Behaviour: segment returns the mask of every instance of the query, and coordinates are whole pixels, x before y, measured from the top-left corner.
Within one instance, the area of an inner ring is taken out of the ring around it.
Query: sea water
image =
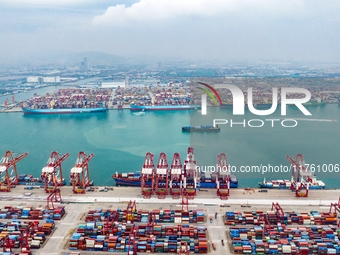
[[[186,125],[212,125],[214,119],[224,119],[242,123],[251,119],[269,119],[265,116],[255,116],[246,110],[244,116],[233,116],[232,109],[213,107],[208,107],[208,114],[204,117],[199,110],[181,111],[168,111],[146,112],[142,115],[136,115],[128,110],[110,110],[105,113],[99,113],[52,115],[25,115],[21,113],[0,113],[0,154],[4,154],[7,149],[17,153],[29,152],[29,155],[17,164],[19,174],[25,173],[39,176],[52,151],[56,151],[62,154],[70,152],[70,156],[62,163],[63,177],[69,179],[70,169],[74,166],[78,153],[82,151],[96,154],[89,164],[90,174],[96,185],[112,185],[113,181],[111,177],[115,172],[133,172],[141,169],[146,152],[153,153],[156,166],[160,152],[166,152],[169,166],[175,152],[179,152],[184,163],[188,147],[193,146],[197,165],[203,167],[216,166],[218,153],[226,153],[228,162],[239,180],[239,187],[256,187],[258,182],[264,179],[290,179],[291,172],[263,171],[265,166],[269,167],[290,166],[286,156],[294,156],[299,153],[303,154],[307,164],[314,166],[316,176],[326,183],[327,188],[339,188],[338,179],[340,175],[339,167],[340,161],[340,106],[335,104],[328,105],[307,107],[313,116],[305,116],[295,107],[291,106],[287,107],[287,116],[281,116],[280,108],[269,118],[284,119],[297,118],[298,126],[289,128],[281,126],[280,121],[276,122],[273,128],[269,122],[262,127],[256,128],[241,124],[230,126],[231,123],[220,125],[220,132],[206,133],[182,133],[181,128]],[[242,172],[241,167],[261,168],[261,171]]]

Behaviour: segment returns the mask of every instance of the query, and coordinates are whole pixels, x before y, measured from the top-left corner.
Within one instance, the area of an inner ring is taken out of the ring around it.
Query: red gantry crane
[[[191,146],[188,149],[187,157],[184,163],[184,167],[183,172],[184,170],[183,181],[183,193],[188,195],[188,199],[193,199],[196,194],[196,189],[199,185],[199,179],[197,171],[196,162],[194,158],[194,150]]]
[[[47,198],[47,203],[46,208],[49,209],[53,210],[54,208],[54,202],[61,202],[62,198],[61,197],[61,192],[58,186],[64,186],[66,183],[62,176],[62,170],[61,163],[71,154],[67,153],[63,155],[58,154],[55,150],[51,154],[46,166],[42,169],[41,179],[43,180],[46,193],[50,193],[49,194]],[[49,185],[51,185],[51,188],[49,188]]]
[[[93,158],[94,154],[91,154],[87,155],[83,152],[79,152],[78,157],[75,163],[75,166],[71,169],[70,174],[70,180],[71,184],[73,187],[73,193],[78,194],[76,193],[85,194],[86,192],[86,188],[90,186],[92,186],[93,182],[90,179],[89,167],[88,165],[91,159]]]
[[[64,186],[66,183],[64,179],[63,179],[61,163],[71,154],[67,153],[63,155],[62,155],[55,151],[52,151],[52,152],[49,158],[46,166],[42,168],[41,180],[42,179],[43,180],[46,192],[49,193],[53,192],[59,186]],[[52,187],[50,190],[49,187],[50,183]]]
[[[128,253],[126,254],[131,255],[137,255],[137,251],[136,238],[136,234],[138,230],[138,226],[135,224],[134,223],[131,229],[131,233],[130,231],[128,241],[127,247]]]
[[[136,238],[136,234],[138,231],[138,226],[135,224],[134,223],[129,234],[128,245],[127,243],[128,251],[128,255],[136,255],[137,253]],[[136,201],[134,200],[135,201],[130,200],[127,206],[126,213],[126,219],[129,221],[133,222],[134,220],[134,212],[138,211],[137,210],[136,205]],[[117,217],[118,219],[118,214]]]
[[[150,210],[148,217],[148,220],[146,229],[146,233],[150,235],[152,235],[153,234],[154,226],[156,222],[156,217],[153,211],[152,213]]]
[[[217,157],[218,162],[216,174],[216,181],[217,195],[222,199],[227,199],[229,195],[230,191],[230,173],[228,165],[227,158],[225,153],[220,153]]]
[[[267,236],[269,232],[272,228],[267,215],[268,214],[262,213],[259,216],[258,221],[259,225],[262,224],[263,224],[263,230],[262,237]]]
[[[292,171],[291,190],[295,190],[295,193],[296,197],[308,197],[309,186],[313,181],[313,173],[307,169],[305,165],[304,157],[302,154],[298,154],[293,158],[287,155],[286,157],[291,164],[292,166]]]
[[[12,186],[18,185],[18,175],[16,165],[16,163],[28,155],[28,153],[19,154],[11,152],[10,150],[6,151],[0,162],[0,191],[5,192],[10,192],[11,185]]]
[[[29,221],[31,222],[27,222],[28,226],[22,233],[20,237],[20,242],[21,252],[22,254],[31,255],[31,251],[30,244],[29,240],[39,228],[38,229],[39,223],[39,221]]]
[[[271,211],[274,211],[275,210],[277,218],[277,222],[285,223],[284,222],[284,212],[282,208],[277,201],[276,203],[272,202],[272,206]]]
[[[136,205],[136,201],[134,200],[135,201],[130,200],[127,206],[126,212],[126,216],[127,220],[128,220],[133,222],[134,218],[134,214],[133,213],[137,211]]]
[[[154,156],[152,153],[148,152],[147,151],[145,159],[141,172],[141,182],[142,194],[144,197],[145,198],[150,198],[154,191]]]
[[[62,201],[61,192],[59,188],[57,188],[55,189],[50,191],[49,195],[47,196],[46,203],[46,209],[53,210],[55,209],[54,204],[54,202],[60,202]]]
[[[182,169],[182,165],[179,153],[174,153],[173,159],[172,162],[170,169],[170,180],[169,185],[170,189],[170,193],[174,199],[179,198],[182,194],[182,180],[183,176]]]
[[[8,234],[3,241],[2,245],[3,249],[3,252],[7,252],[11,253],[13,250],[15,242],[15,240],[10,238],[10,235]]]
[[[181,201],[182,207],[182,212],[188,212],[189,210],[188,206],[189,208],[188,194],[182,194],[182,203]]]
[[[168,183],[168,175],[169,177],[168,166],[167,157],[165,153],[163,152],[161,152],[155,173],[155,182],[156,180],[155,187],[155,191],[158,196],[158,198],[165,198],[166,195],[168,195],[169,184]]]
[[[340,213],[340,196],[337,203],[331,203],[329,211],[329,213],[334,213],[332,214]],[[340,227],[340,221],[338,218],[338,227]]]

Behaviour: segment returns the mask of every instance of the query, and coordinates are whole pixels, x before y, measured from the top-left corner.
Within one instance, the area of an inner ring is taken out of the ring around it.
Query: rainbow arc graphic
[[[215,106],[216,104],[217,106],[217,101],[213,94],[214,93],[217,98],[221,107],[222,103],[222,101],[219,94],[218,93],[211,85],[201,82],[197,82],[200,84],[208,88],[200,88],[202,87],[198,88],[201,89],[203,91],[213,100]],[[206,89],[209,88],[210,90]]]
[[[216,105],[217,107],[217,102],[216,97],[217,98],[220,106],[222,105],[222,101],[219,94],[215,89],[215,88],[208,84],[201,82],[197,82],[200,84],[206,87],[207,88],[202,87],[198,88],[205,92],[205,94],[202,94],[201,103],[201,113],[202,115],[206,115],[207,113],[207,102],[206,98],[207,94],[213,101],[215,106]],[[216,98],[214,97],[215,94]]]

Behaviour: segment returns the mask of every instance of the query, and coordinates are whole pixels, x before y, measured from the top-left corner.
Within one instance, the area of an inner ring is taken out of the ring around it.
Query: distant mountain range
[[[95,51],[89,51],[87,52],[80,52],[76,53],[64,52],[55,53],[48,57],[49,56],[45,56],[50,60],[52,59],[56,61],[74,62],[79,62],[77,63],[83,62],[86,57],[89,64],[90,65],[106,65],[117,64],[121,64],[125,62],[125,58],[121,56]]]

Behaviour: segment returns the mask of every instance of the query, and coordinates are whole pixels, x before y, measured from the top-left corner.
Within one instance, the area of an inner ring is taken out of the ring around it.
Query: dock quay
[[[314,211],[329,212],[331,203],[337,202],[339,197],[339,190],[311,190],[309,197],[304,198],[294,197],[294,193],[288,190],[269,190],[265,193],[260,192],[256,189],[232,189],[229,199],[221,200],[216,194],[216,190],[199,191],[194,199],[189,199],[188,210],[202,210],[204,214],[204,223],[189,223],[193,226],[205,226],[207,230],[208,254],[234,254],[233,248],[229,230],[232,229],[234,235],[238,226],[229,226],[225,225],[226,212],[241,212],[246,211],[250,212],[262,211],[266,212],[271,211],[272,202],[279,203],[285,212],[309,212]],[[86,192],[86,194],[73,194],[72,187],[64,186],[60,188],[62,196],[62,203],[56,202],[55,207],[64,207],[65,215],[59,220],[54,221],[55,229],[48,237],[44,245],[38,249],[31,250],[34,255],[51,255],[70,254],[75,251],[81,254],[94,254],[92,250],[69,250],[70,239],[76,232],[80,225],[86,225],[86,215],[91,211],[126,209],[129,201],[136,201],[136,211],[141,210],[145,212],[155,210],[169,210],[178,211],[182,209],[181,198],[175,199],[168,197],[162,199],[152,196],[148,199],[143,197],[140,192],[140,188],[130,187],[94,187],[92,192]],[[1,207],[24,207],[45,208],[47,195],[44,189],[37,187],[31,190],[27,190],[24,185],[18,185],[9,192],[0,193]],[[95,251],[95,254],[126,254],[128,252],[113,252]],[[137,254],[166,254],[164,253],[138,252]],[[166,223],[168,227],[179,225],[176,223]],[[0,219],[0,222],[8,222],[12,219]],[[297,228],[296,224],[287,227]],[[212,248],[211,243],[215,243],[215,249]],[[221,245],[222,238],[226,245]],[[251,229],[251,223],[246,225]],[[156,223],[158,227],[162,223]],[[213,218],[210,223],[209,218]],[[17,219],[23,221],[25,219]]]
[[[21,107],[13,107],[15,108],[7,109],[0,109],[0,113],[10,113],[19,112],[23,112]],[[109,108],[106,109],[109,110],[115,110],[130,109],[130,106],[129,105],[126,105],[122,106],[122,108],[118,108],[117,106]]]

